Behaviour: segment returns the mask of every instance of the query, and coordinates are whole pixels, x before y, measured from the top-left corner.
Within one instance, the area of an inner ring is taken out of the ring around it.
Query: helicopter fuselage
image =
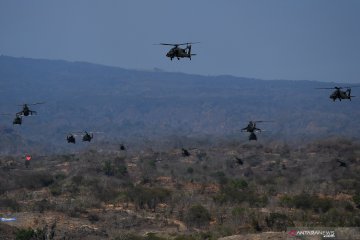
[[[349,99],[351,102],[351,89],[347,89],[346,91],[341,91],[340,89],[336,89],[329,97],[330,98],[334,101],[337,99],[339,99],[340,102],[343,99]]]
[[[262,130],[256,127],[256,123],[251,121],[250,121],[248,125],[246,126],[248,127],[243,128],[242,131],[244,131],[252,133],[258,131],[262,132],[260,131]]]
[[[168,56],[171,60],[176,57],[179,61],[180,58],[190,58],[191,60],[191,54],[188,50],[187,52],[187,48],[185,49],[178,47],[173,47],[166,55],[167,58]]]
[[[17,113],[19,115],[27,116],[36,114],[36,111],[34,111],[30,110],[27,104],[26,103],[23,107],[23,110],[22,111]]]
[[[74,145],[76,141],[74,136],[73,135],[69,135],[68,137],[67,135],[67,139],[68,143],[73,143]]]
[[[86,141],[90,142],[92,140],[93,136],[87,133],[83,136],[83,139],[81,140]]]
[[[251,140],[256,141],[257,141],[257,137],[255,133],[254,132],[251,132],[250,136],[249,134],[249,141],[253,141]]]
[[[21,125],[22,123],[22,118],[20,116],[16,116],[14,120],[13,121],[14,126],[16,124]]]

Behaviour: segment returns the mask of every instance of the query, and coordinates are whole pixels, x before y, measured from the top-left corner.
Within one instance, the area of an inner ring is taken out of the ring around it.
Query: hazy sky
[[[209,75],[232,74],[230,75],[268,79],[297,79],[360,83],[360,1],[356,0],[186,0],[179,1],[167,0],[63,0],[59,1],[41,0],[0,0],[0,54],[21,57],[60,59],[75,61],[84,61],[134,69],[149,69],[158,68],[168,71],[176,71]],[[168,47],[152,45],[161,42],[186,42],[200,40],[200,44],[194,45],[193,52],[199,54],[190,61],[186,59],[171,61],[165,57]]]

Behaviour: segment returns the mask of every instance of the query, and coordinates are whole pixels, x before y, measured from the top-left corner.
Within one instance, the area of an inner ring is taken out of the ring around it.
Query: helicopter
[[[71,133],[67,136],[67,141],[68,143],[72,143],[75,144],[76,142],[75,135]]]
[[[183,148],[181,149],[182,151],[182,156],[185,157],[189,157],[191,155],[189,151],[187,149]]]
[[[257,122],[258,123],[265,122],[273,122],[271,121],[249,121],[248,125],[244,128],[241,129],[242,132],[249,132],[250,134],[248,139],[250,140],[248,141],[253,141],[251,140],[257,141],[257,137],[255,133],[258,132],[262,132],[262,130],[261,129],[256,127]]]
[[[200,42],[189,42],[187,43],[175,44],[163,43],[157,44],[160,45],[173,46],[173,48],[172,48],[167,52],[166,57],[169,57],[171,61],[172,60],[176,57],[179,61],[180,59],[181,58],[189,58],[191,61],[191,56],[197,55],[191,53],[191,49],[192,45],[190,44],[195,44]],[[186,46],[185,48],[178,47],[183,45],[187,45]]]
[[[21,125],[22,123],[22,117],[21,116],[23,115],[16,114],[16,116],[13,121],[13,125]]]
[[[332,88],[315,88],[318,89],[335,89],[331,95],[328,97],[330,98],[334,101],[337,99],[339,99],[340,102],[343,99],[349,99],[351,102],[351,98],[356,96],[351,96],[351,87],[344,87],[348,89],[346,91],[342,91],[343,87],[338,87],[336,86]]]
[[[93,138],[93,133],[89,134],[86,130],[84,136],[83,134],[82,140],[83,142],[87,141],[90,142]]]
[[[122,151],[126,151],[127,149],[125,145],[124,144],[120,144],[120,150]]]
[[[39,103],[27,104],[19,105],[17,106],[21,106],[23,107],[22,111],[18,112],[17,115],[27,116],[31,115],[35,115],[38,113],[35,111],[30,110],[29,105],[33,105],[44,104],[44,102],[37,102]]]

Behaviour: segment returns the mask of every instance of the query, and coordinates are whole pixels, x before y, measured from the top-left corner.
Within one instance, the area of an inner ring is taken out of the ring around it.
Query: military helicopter
[[[40,103],[27,104],[19,105],[17,106],[21,106],[23,107],[22,111],[18,112],[17,115],[27,116],[31,115],[35,115],[38,113],[35,111],[30,110],[29,105],[33,105],[44,104],[44,102],[38,102]]]
[[[169,57],[171,61],[172,60],[176,57],[179,61],[181,57],[182,58],[189,58],[191,61],[191,56],[197,55],[191,53],[191,44],[195,44],[200,42],[189,42],[187,43],[175,44],[163,43],[157,44],[160,45],[173,46],[173,48],[172,48],[167,52],[166,57]],[[183,45],[187,45],[186,46],[185,48],[178,47]]]
[[[93,133],[89,134],[86,130],[84,136],[83,134],[82,140],[83,142],[87,141],[90,142],[93,138]]]
[[[262,130],[261,129],[256,127],[257,122],[258,123],[265,122],[273,122],[271,121],[249,121],[248,125],[244,128],[241,129],[242,132],[248,132],[250,133],[249,137],[249,141],[255,140],[256,141],[257,141],[257,137],[255,133],[258,132],[262,132]]]
[[[16,114],[16,116],[13,121],[13,125],[21,125],[22,123],[22,117],[21,116],[23,115]]]
[[[181,149],[182,151],[182,156],[185,157],[189,157],[191,155],[189,151],[187,149],[183,148]]]
[[[346,91],[342,91],[343,87],[336,87],[336,86],[332,88],[315,88],[318,89],[335,89],[331,95],[328,97],[330,98],[334,101],[337,99],[339,99],[340,102],[343,99],[349,99],[351,102],[351,97],[355,97],[356,96],[351,96],[351,87],[344,87],[348,89]],[[356,85],[355,87],[357,87]]]
[[[72,143],[75,144],[76,142],[75,135],[71,133],[67,136],[67,141],[68,143]]]
[[[120,144],[120,150],[122,151],[126,151],[127,149],[125,145],[124,144]]]

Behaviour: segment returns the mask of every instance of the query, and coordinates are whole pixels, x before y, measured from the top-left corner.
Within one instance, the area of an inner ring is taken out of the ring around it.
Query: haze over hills
[[[360,115],[360,104],[357,96],[351,101],[334,102],[328,97],[332,90],[314,90],[318,87],[332,87],[340,84],[311,81],[263,80],[228,76],[204,76],[165,72],[158,70],[151,71],[131,70],[88,63],[53,60],[45,60],[0,56],[0,112],[14,114],[22,109],[18,104],[46,101],[46,104],[32,107],[39,115],[25,118],[21,126],[12,126],[13,116],[1,116],[0,124],[1,130],[0,153],[18,153],[32,150],[57,152],[86,146],[82,143],[73,146],[66,143],[65,139],[68,132],[87,130],[105,132],[95,136],[94,142],[101,143],[137,142],[144,139],[148,141],[159,139],[173,139],[178,146],[188,144],[182,139],[193,138],[210,140],[220,138],[246,142],[248,134],[239,132],[250,120],[273,120],[273,123],[260,124],[259,127],[269,131],[261,134],[260,141],[275,140],[279,141],[302,142],[312,139],[333,136],[359,137],[360,129],[358,122]],[[360,89],[355,88],[352,95],[359,96]]]

